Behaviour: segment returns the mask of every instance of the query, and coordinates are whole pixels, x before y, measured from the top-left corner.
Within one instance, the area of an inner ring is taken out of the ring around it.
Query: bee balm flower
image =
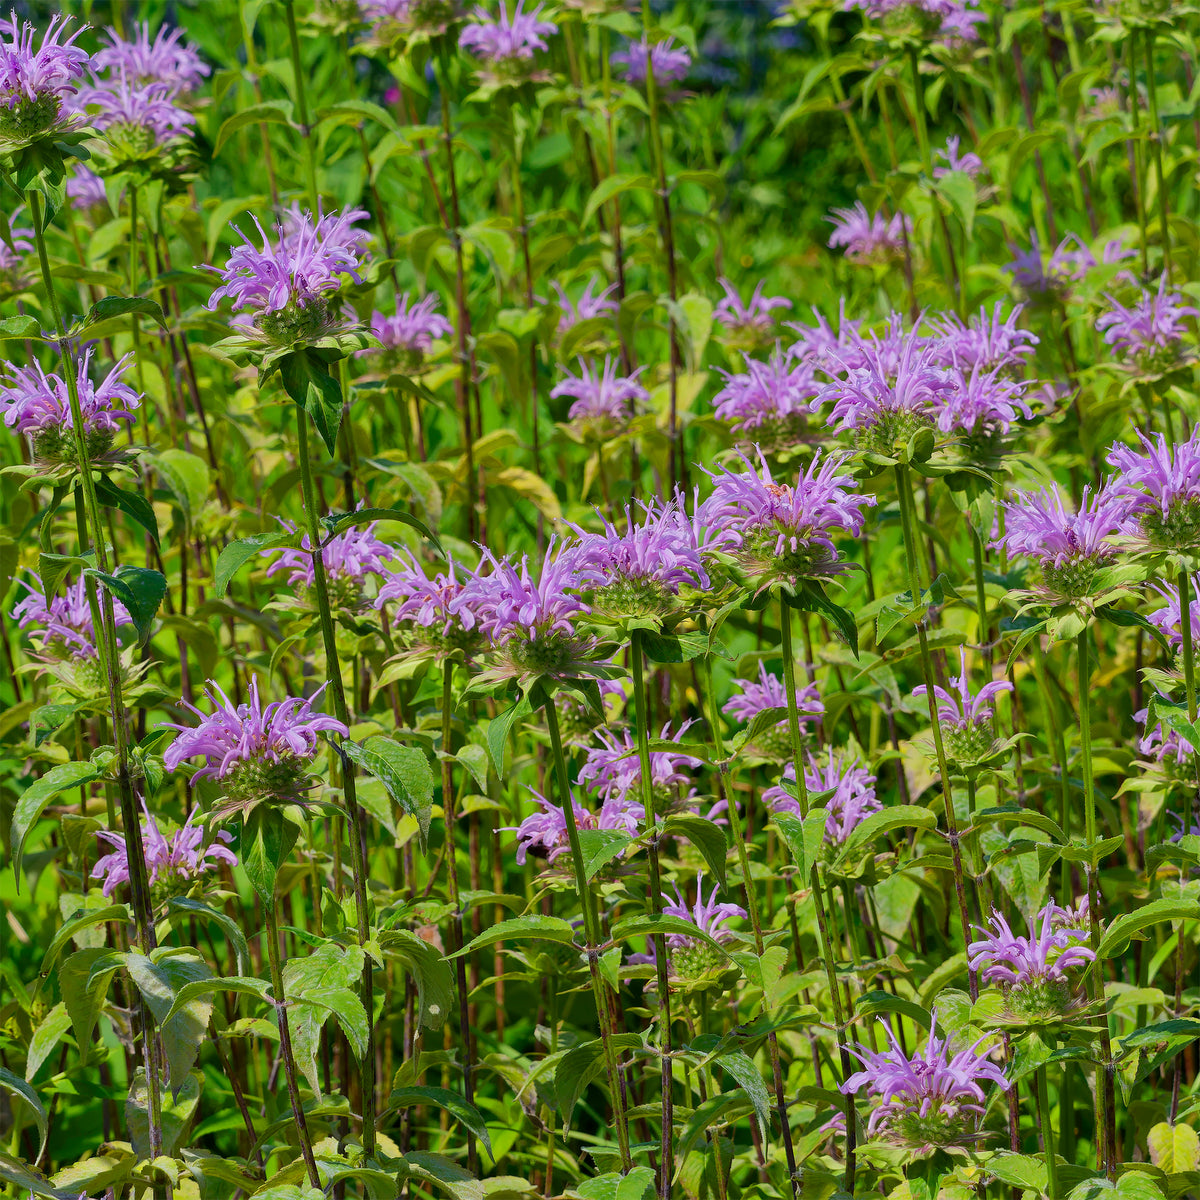
[[[64,108],[64,99],[76,92],[76,81],[82,78],[89,61],[89,55],[74,43],[87,26],[81,27],[64,39],[69,18],[51,17],[38,49],[34,49],[35,29],[28,21],[19,24],[14,11],[9,21],[0,20],[0,32],[7,35],[7,41],[0,41],[0,150],[14,150],[40,139],[53,139],[76,128],[81,121],[75,110]]]

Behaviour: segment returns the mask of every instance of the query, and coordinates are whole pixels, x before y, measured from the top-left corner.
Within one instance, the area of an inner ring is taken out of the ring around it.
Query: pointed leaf
[[[67,762],[54,767],[22,793],[14,809],[11,828],[12,862],[18,891],[20,887],[24,846],[31,829],[41,817],[48,804],[63,791],[78,787],[99,778],[99,771],[89,762]]]
[[[425,854],[431,817],[434,777],[427,755],[418,747],[403,746],[387,736],[374,736],[359,744],[347,741],[340,747],[346,756],[382,782],[389,794],[402,810],[417,820],[421,850]]]

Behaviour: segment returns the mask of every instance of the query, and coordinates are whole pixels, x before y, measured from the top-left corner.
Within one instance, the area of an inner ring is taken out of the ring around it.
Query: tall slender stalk
[[[1157,178],[1157,202],[1159,213],[1164,276],[1169,279],[1171,271],[1171,258],[1168,198],[1163,167],[1162,145],[1163,129],[1159,117],[1154,57],[1154,32],[1147,28],[1143,33],[1150,126],[1150,142]],[[1137,36],[1131,32],[1130,38]]]
[[[321,530],[314,488],[307,425],[309,417],[301,405],[296,406],[298,455],[305,515],[314,571],[314,588],[321,627],[327,675],[335,716],[348,727],[351,723],[347,706],[321,547]],[[341,777],[351,839],[358,940],[364,950],[370,938],[367,884],[369,870],[362,810],[357,804],[354,765],[341,754]],[[365,952],[362,979],[363,1003],[368,1016],[367,1046],[361,1065],[363,1148],[367,1157],[375,1152],[376,1132],[374,990],[373,959]]]
[[[934,675],[926,631],[927,613],[922,610],[916,619],[922,674],[944,801],[947,836],[951,849],[957,901],[965,948],[971,940],[967,909],[960,837],[955,813],[950,773],[937,712]],[[918,562],[918,547],[910,469],[906,464],[896,464],[895,472],[912,603],[915,609],[921,605],[922,599]],[[968,972],[969,989],[973,1000],[978,999],[978,974],[974,969]]]
[[[662,913],[662,887],[659,858],[657,817],[653,789],[643,662],[644,658],[643,630],[635,628],[631,636],[631,648],[637,741],[650,882],[649,907],[654,916]],[[661,1133],[659,1192],[661,1200],[670,1200],[673,1173],[672,1020],[667,948],[665,936],[660,932],[654,936],[657,983],[660,997],[661,1027]]]
[[[301,56],[295,13],[295,0],[284,0],[284,4],[288,33],[290,59],[293,70],[297,121],[301,138],[305,177],[305,188],[313,219],[316,220],[319,210],[319,194],[317,186],[315,151],[309,119],[304,71]]]
[[[1197,704],[1195,678],[1194,647],[1192,637],[1191,600],[1191,581],[1186,567],[1180,565],[1178,581],[1183,663],[1185,687],[1189,721],[1193,722],[1197,721]]]
[[[628,1172],[632,1165],[629,1142],[628,1119],[624,1103],[620,1069],[615,1048],[612,1044],[607,991],[599,971],[600,927],[595,896],[588,881],[562,742],[557,710],[551,698],[544,706],[551,743],[552,754],[566,828],[576,886],[580,901],[587,944],[585,950],[600,1029],[608,1082],[614,1111],[619,1150],[624,1172]]]
[[[1044,1065],[1036,1069],[1036,1100],[1043,1145],[1048,1184],[1048,1192],[1049,1200],[1059,1200],[1061,1195],[1054,1144],[1054,1131],[1050,1119],[1048,1096],[1047,1069]]]

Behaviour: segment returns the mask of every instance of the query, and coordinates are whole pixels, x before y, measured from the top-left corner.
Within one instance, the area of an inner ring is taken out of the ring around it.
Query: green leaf
[[[408,525],[434,544],[440,553],[444,554],[440,541],[427,524],[406,510],[395,508],[364,508],[350,512],[331,515],[321,519],[329,537],[335,536],[350,528],[367,524],[377,521],[392,521]]]
[[[51,597],[57,589],[59,583],[66,573],[76,567],[87,568],[95,563],[95,553],[91,549],[83,556],[62,555],[42,550],[39,554],[39,567],[38,572],[46,596]]]
[[[195,1001],[207,999],[219,991],[243,995],[250,995],[264,1001],[270,1000],[271,986],[267,981],[251,977],[218,977],[209,975],[183,984],[175,994],[170,1007],[163,1019],[164,1024],[170,1024]],[[209,1004],[210,1012],[213,1005]]]
[[[997,823],[1009,823],[1027,826],[1037,829],[1050,835],[1060,845],[1065,844],[1067,840],[1065,833],[1054,820],[1035,810],[1022,808],[1017,805],[1005,805],[981,810],[975,814],[974,823],[982,826]]]
[[[339,382],[330,373],[325,363],[311,350],[303,349],[286,354],[278,363],[283,385],[291,399],[312,418],[315,427],[331,456],[335,456],[337,440],[343,409],[343,400]]]
[[[1200,919],[1200,902],[1193,900],[1187,901],[1179,900],[1161,899],[1143,905],[1132,912],[1117,917],[1104,932],[1096,952],[1098,959],[1108,959],[1123,950],[1133,935],[1161,921],[1186,920]]]
[[[681,663],[691,661],[709,652],[708,637],[702,633],[683,633],[676,635],[666,635],[642,630],[641,642],[643,651],[649,661],[659,663]]]
[[[415,1104],[432,1104],[446,1111],[480,1140],[491,1156],[495,1158],[484,1118],[476,1108],[454,1092],[439,1087],[413,1086],[393,1089],[387,1103],[387,1109],[398,1109]]]
[[[720,951],[727,958],[731,957],[727,949],[692,922],[666,914],[653,913],[625,918],[614,924],[610,932],[612,942],[620,942],[633,937],[678,934],[693,940],[699,940]]]
[[[277,531],[257,534],[231,542],[222,549],[215,564],[213,589],[215,597],[224,596],[235,573],[248,561],[264,551],[281,547],[300,544],[300,535],[286,531]]]
[[[581,228],[587,225],[602,205],[616,196],[630,190],[652,191],[654,187],[653,181],[649,175],[625,173],[609,175],[598,184],[589,196],[580,223]]]
[[[192,1071],[177,1092],[168,1089],[161,1094],[161,1124],[164,1156],[174,1156],[198,1106],[203,1078],[199,1071]],[[149,1099],[144,1070],[139,1066],[127,1097],[125,1114],[130,1140],[137,1156],[149,1159]]]
[[[231,137],[240,130],[252,124],[273,123],[292,125],[292,104],[286,100],[271,103],[263,103],[250,106],[241,110],[223,122],[218,132],[213,151],[214,158],[218,155]]]
[[[165,330],[167,326],[162,308],[158,302],[145,297],[110,296],[97,301],[83,320],[76,325],[72,332],[77,335],[102,322],[132,314],[143,314],[151,317]]]
[[[77,1200],[78,1193],[57,1189],[39,1171],[6,1154],[0,1154],[0,1179],[10,1184],[19,1192],[24,1192],[54,1200]]]
[[[64,961],[57,971],[58,983],[80,1053],[86,1053],[91,1043],[96,1024],[105,1004],[108,988],[112,978],[121,965],[122,957],[103,947],[92,947],[75,952]],[[104,960],[99,971],[94,969],[100,960]]]
[[[431,817],[434,777],[428,758],[421,748],[403,746],[387,736],[373,736],[361,744],[345,741],[340,748],[346,756],[382,782],[389,794],[405,813],[415,818],[418,824],[421,850],[425,854]]]
[[[67,762],[53,768],[23,792],[17,802],[13,813],[11,829],[12,863],[18,891],[20,887],[24,847],[29,833],[51,801],[62,792],[88,783],[98,778],[100,773],[90,762]]]
[[[95,485],[97,498],[102,505],[122,511],[149,533],[155,543],[159,544],[159,534],[157,520],[151,503],[139,492],[120,489],[104,474],[97,478]]]
[[[298,837],[299,829],[279,808],[260,803],[244,819],[239,857],[254,889],[264,904],[275,904],[275,884],[279,869],[286,860]]]
[[[151,462],[180,507],[186,525],[190,525],[208,498],[211,472],[208,464],[197,456],[172,446],[152,456]]]
[[[200,901],[185,897],[173,897],[169,902],[169,911],[187,913],[192,920],[198,917],[212,921],[219,925],[234,950],[238,970],[245,975],[250,969],[250,961],[248,943],[239,923],[227,914]]]
[[[1106,606],[1096,610],[1096,616],[1118,627],[1129,627],[1141,629],[1152,636],[1162,649],[1170,653],[1171,648],[1161,630],[1142,614],[1134,610],[1117,608],[1113,606]]]
[[[560,918],[535,914],[505,920],[485,931],[456,953],[446,956],[453,959],[501,941],[520,942],[530,940],[546,940],[565,945],[575,945],[576,930],[570,923]]]
[[[662,828],[663,836],[681,836],[699,850],[710,870],[722,887],[726,887],[726,862],[728,847],[724,831],[711,821],[697,815],[688,813],[678,813],[667,817]]]
[[[753,1102],[744,1088],[737,1091],[715,1095],[697,1106],[684,1127],[675,1155],[677,1166],[675,1181],[678,1181],[685,1159],[706,1132],[720,1121],[731,1121],[754,1109]]]
[[[915,805],[896,805],[872,814],[863,820],[851,833],[844,843],[838,858],[839,863],[853,861],[866,850],[880,837],[897,829],[935,829],[938,823],[936,815],[928,809]]]
[[[202,958],[192,952],[164,954],[160,949],[152,959],[136,951],[127,952],[125,966],[154,1017],[166,1058],[169,1084],[174,1092],[178,1093],[198,1055],[200,1045],[204,1041],[213,1010],[212,993],[197,995],[181,1003],[176,1003],[176,996],[187,984],[211,980],[212,972]]]
[[[13,1095],[17,1096],[26,1104],[33,1114],[41,1139],[38,1155],[39,1160],[44,1152],[48,1135],[48,1114],[31,1085],[3,1067],[0,1067],[0,1086]]]
[[[1200,1170],[1200,1139],[1194,1129],[1183,1123],[1172,1125],[1167,1122],[1160,1122],[1152,1127],[1147,1134],[1147,1142],[1152,1163],[1168,1174]]]
[[[1005,1151],[997,1154],[987,1164],[987,1171],[1005,1184],[1041,1195],[1046,1193],[1046,1167],[1040,1160],[1032,1156],[1016,1154]]]
[[[409,930],[398,929],[382,933],[380,940],[385,953],[398,959],[415,979],[417,987],[417,1005],[420,1024],[425,1027],[435,1029],[443,1025],[454,1001],[454,983],[450,968],[437,948]]]
[[[580,831],[579,836],[583,855],[586,880],[591,881],[600,870],[619,855],[634,839],[624,831],[612,829],[589,829]]]
[[[825,833],[827,812],[824,808],[812,808],[803,820],[791,812],[775,812],[773,819],[784,838],[799,873],[799,879],[806,879],[820,855]]]
[[[858,643],[857,624],[852,613],[830,600],[821,585],[813,581],[807,581],[786,599],[787,605],[800,611],[814,612],[830,620],[857,658],[858,654]]]
[[[283,968],[285,995],[290,1004],[289,1021],[296,1058],[313,1092],[322,1095],[317,1061],[322,1027],[331,1015],[335,1017],[356,1056],[361,1060],[366,1051],[369,1031],[367,1014],[359,997],[350,987],[361,978],[365,954],[358,946],[343,947],[326,942],[307,957],[290,959]]]
[[[9,317],[0,321],[0,339],[20,339],[41,338],[40,325],[36,318],[26,315]]]
[[[532,714],[532,706],[527,696],[521,696],[511,707],[500,714],[489,723],[487,731],[487,748],[497,775],[501,779],[505,779],[505,750],[511,730],[515,724]]]
[[[25,1070],[25,1078],[27,1082],[32,1082],[41,1066],[71,1026],[72,1022],[64,1002],[60,1001],[45,1016],[34,1031],[27,1050]]]
[[[750,1098],[762,1138],[767,1139],[770,1120],[770,1101],[765,1083],[753,1061],[743,1050],[735,1049],[724,1052],[714,1061],[738,1083]]]
[[[115,574],[109,575],[93,568],[87,568],[83,574],[94,579],[105,587],[113,596],[124,604],[132,619],[139,636],[139,645],[144,644],[149,637],[153,620],[166,593],[167,585],[165,577],[158,571],[146,568],[123,565],[117,568]]]
[[[567,1050],[557,1065],[554,1077],[554,1088],[559,1104],[559,1112],[565,1128],[570,1127],[574,1107],[589,1085],[606,1071],[604,1039],[598,1038]],[[639,1035],[630,1033],[619,1033],[610,1036],[609,1042],[615,1052],[640,1049],[644,1043]]]

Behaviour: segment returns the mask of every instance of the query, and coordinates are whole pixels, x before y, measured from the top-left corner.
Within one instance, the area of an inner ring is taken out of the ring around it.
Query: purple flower
[[[938,365],[937,346],[913,331],[903,335],[897,322],[891,322],[884,339],[873,333],[842,356],[830,351],[826,371],[844,373],[819,389],[810,407],[814,412],[827,402],[833,404],[826,421],[836,432],[866,431],[869,445],[886,452],[924,426],[931,426],[941,406],[942,394],[952,386],[949,373]]]
[[[1158,373],[1180,364],[1186,317],[1200,317],[1200,310],[1183,304],[1182,294],[1167,291],[1167,277],[1164,272],[1157,292],[1144,291],[1132,306],[1126,308],[1109,295],[1111,309],[1097,320],[1097,329],[1104,331],[1104,340],[1116,353],[1143,372]]]
[[[743,303],[737,290],[729,280],[722,278],[718,281],[724,292],[724,296],[714,308],[714,318],[728,330],[755,336],[771,333],[776,323],[772,313],[775,309],[791,309],[792,302],[784,297],[767,297],[763,295],[765,281],[758,282],[749,301]]]
[[[566,372],[566,378],[551,390],[550,397],[556,399],[566,395],[576,398],[568,413],[569,420],[578,423],[599,440],[618,431],[626,425],[632,414],[630,406],[649,401],[649,393],[636,379],[644,368],[639,368],[629,377],[617,377],[617,364],[607,356],[599,374],[585,359],[579,358],[580,373],[578,377]]]
[[[1141,531],[1152,546],[1171,549],[1190,549],[1200,544],[1200,430],[1194,430],[1189,440],[1171,447],[1161,432],[1152,438],[1135,429],[1144,453],[1115,442],[1106,461],[1119,472],[1112,480],[1112,489],[1117,497],[1125,501],[1127,512],[1139,522]]]
[[[375,600],[375,607],[382,610],[388,604],[396,604],[389,616],[394,623],[412,625],[418,645],[446,651],[460,649],[469,654],[476,648],[480,639],[479,622],[476,605],[479,598],[478,589],[469,587],[476,579],[470,571],[459,566],[451,557],[447,556],[447,570],[430,578],[411,553],[404,549],[397,556],[400,566],[387,574]]]
[[[783,682],[775,675],[766,670],[765,663],[760,662],[758,680],[736,679],[732,682],[741,689],[741,694],[735,695],[726,702],[721,710],[742,723],[750,723],[759,713],[776,708],[787,708],[787,696]],[[817,687],[810,685],[796,686],[795,697],[799,720],[802,732],[825,712]],[[787,718],[782,718],[777,728],[786,730],[788,726]]]
[[[198,89],[210,72],[210,67],[204,63],[197,47],[192,43],[183,41],[183,30],[162,27],[151,42],[148,21],[135,25],[135,38],[127,42],[112,29],[105,31],[110,44],[93,55],[92,66],[97,71],[110,70],[117,74],[126,75],[138,84],[159,83],[167,85],[173,93],[186,93]]]
[[[808,468],[797,476],[794,484],[776,483],[760,450],[758,468],[739,451],[744,470],[737,473],[721,466],[712,476],[715,488],[702,507],[704,522],[719,530],[718,544],[733,551],[767,574],[782,572],[798,578],[818,578],[841,572],[840,555],[833,541],[833,535],[859,536],[864,522],[863,509],[876,503],[874,497],[859,494],[854,476],[840,473],[846,457],[816,452]]]
[[[362,527],[352,527],[330,539],[321,549],[321,557],[329,583],[338,591],[340,597],[348,602],[355,598],[369,576],[382,577],[388,575],[387,563],[400,557],[395,548],[374,536],[378,521]],[[310,538],[306,532],[301,539],[301,547],[283,549],[278,560],[267,569],[268,577],[287,570],[287,582],[294,589],[302,585],[306,590],[314,586],[315,576]],[[280,520],[281,524],[292,533],[296,527],[290,522]],[[281,552],[267,549],[261,555],[268,556]]]
[[[797,340],[789,352],[792,358],[815,367],[823,367],[830,354],[845,355],[862,342],[858,331],[863,321],[851,320],[846,314],[846,301],[844,296],[838,303],[838,324],[837,331],[815,308],[811,311],[816,325],[806,325],[800,321],[788,321],[787,326],[796,336]]]
[[[641,766],[635,742],[629,730],[622,730],[620,738],[605,727],[595,732],[602,745],[586,750],[586,761],[579,771],[579,781],[595,791],[604,800],[640,800],[642,781]],[[650,753],[651,787],[655,794],[670,804],[679,802],[681,789],[693,783],[688,770],[702,767],[702,761],[686,753],[655,750]],[[686,720],[675,733],[671,734],[669,722],[661,729],[660,739],[678,741],[694,722]],[[660,811],[662,801],[654,806]]]
[[[75,163],[66,182],[66,193],[73,203],[74,208],[85,211],[107,205],[107,195],[103,179],[89,168],[79,163]]]
[[[1008,433],[1018,418],[1031,419],[1034,412],[1024,396],[1031,385],[1030,381],[1014,380],[1001,368],[986,369],[977,363],[969,372],[955,368],[950,369],[947,384],[939,393],[936,402],[936,426],[944,433],[960,433],[970,438],[987,439]]]
[[[1046,985],[1060,985],[1069,982],[1068,972],[1094,959],[1093,951],[1081,945],[1066,929],[1055,929],[1055,916],[1061,912],[1055,904],[1049,904],[1036,917],[1030,919],[1028,937],[1014,934],[1002,914],[993,908],[989,929],[978,929],[984,936],[968,945],[968,965],[973,970],[983,969],[982,981],[999,983],[1006,992],[1015,989],[1022,991],[1038,989],[1039,995],[1027,997],[1037,1005],[1047,1001]]]
[[[605,316],[614,315],[619,312],[619,303],[611,298],[617,288],[617,284],[611,284],[599,293],[593,293],[593,289],[598,284],[594,277],[587,282],[583,292],[576,302],[572,302],[558,283],[553,281],[552,286],[557,293],[561,314],[557,332],[560,337],[579,322]]]
[[[292,697],[262,706],[256,676],[251,678],[248,702],[236,706],[214,682],[208,681],[206,693],[215,710],[208,716],[187,702],[181,703],[201,720],[195,728],[165,722],[163,727],[176,730],[179,735],[163,754],[164,766],[175,771],[187,760],[201,755],[205,761],[192,778],[212,777],[222,782],[229,797],[239,801],[253,801],[270,796],[291,801],[297,800],[305,783],[306,768],[320,747],[319,733],[330,732],[346,737],[350,730],[335,717],[313,712],[312,705],[324,691],[324,686],[308,699]]]
[[[161,831],[155,819],[143,803],[144,818],[141,823],[142,840],[150,885],[180,890],[206,873],[217,870],[220,862],[237,866],[238,859],[227,846],[233,839],[229,832],[219,831],[212,842],[205,846],[203,826],[194,822],[200,811],[194,810],[187,822],[168,839]],[[103,880],[102,891],[104,896],[111,897],[121,885],[129,882],[130,876],[127,845],[123,835],[100,829],[95,836],[113,848],[110,853],[98,859],[91,873],[91,879]]]
[[[1051,587],[1069,597],[1085,595],[1097,566],[1116,555],[1118,549],[1109,539],[1127,531],[1126,500],[1109,487],[1093,494],[1089,486],[1084,488],[1078,512],[1068,512],[1057,483],[1040,492],[1022,492],[1004,504],[1005,534],[992,545],[1002,546],[1011,554],[1024,554],[1038,561]]]
[[[822,803],[827,812],[823,839],[832,846],[840,845],[867,816],[883,809],[875,790],[875,777],[864,768],[853,764],[847,766],[842,755],[836,755],[831,747],[824,765],[810,751],[805,768],[805,785],[810,796],[832,792]],[[794,786],[796,777],[793,763],[787,763],[781,783],[763,791],[762,801],[774,811],[800,815],[800,805],[783,782],[790,780]]]
[[[432,36],[444,33],[451,22],[456,19],[458,8],[456,0],[361,0],[361,17],[373,24],[372,37],[381,44],[389,44],[411,33],[420,31]]]
[[[566,818],[562,807],[554,805],[534,789],[530,788],[533,797],[541,810],[525,818],[515,829],[518,841],[516,862],[523,866],[529,853],[552,864],[560,855],[569,851]],[[572,795],[571,799],[577,826],[581,830],[605,829],[621,831],[635,837],[644,818],[644,810],[640,804],[622,798],[606,800],[596,815],[582,807]]]
[[[464,25],[459,37],[459,47],[495,67],[507,67],[532,60],[536,51],[545,51],[549,47],[544,39],[557,33],[557,26],[553,22],[540,20],[543,5],[528,13],[523,11],[524,0],[518,0],[510,18],[505,4],[501,4],[499,13],[494,17],[477,5],[474,11],[474,21]]]
[[[73,423],[66,383],[59,375],[47,372],[36,361],[28,367],[9,367],[7,375],[0,382],[0,407],[6,425],[28,436],[37,454],[47,459],[74,461]],[[94,348],[88,347],[76,365],[79,402],[90,453],[101,454],[109,447],[121,421],[133,423],[133,410],[139,406],[139,396],[123,379],[123,374],[133,355],[127,355],[116,364],[99,385],[93,383],[88,373]]]
[[[440,299],[436,293],[430,293],[411,305],[407,290],[398,300],[395,314],[388,317],[376,309],[372,314],[370,324],[371,331],[381,342],[385,364],[393,361],[399,366],[413,368],[419,366],[425,353],[429,351],[435,338],[448,337],[453,333],[453,326],[438,310]],[[374,348],[358,352],[360,356],[378,353]]]
[[[1029,251],[1017,252],[1015,258],[1003,268],[1012,273],[1014,283],[1036,301],[1065,302],[1070,294],[1072,284],[1083,279],[1089,271],[1099,265],[1093,253],[1072,233],[1063,239],[1044,264],[1037,234],[1031,231],[1031,247]],[[1113,264],[1129,257],[1131,252],[1125,250],[1118,238],[1107,242],[1102,252],[1102,263]]]
[[[76,93],[76,81],[82,78],[89,61],[88,53],[73,43],[87,27],[83,25],[68,37],[62,37],[71,18],[51,17],[38,48],[34,49],[35,28],[29,22],[18,23],[14,12],[8,21],[0,19],[0,30],[9,40],[0,42],[0,143],[25,143],[41,135],[58,134],[79,123],[75,111],[64,112],[63,99]]]
[[[1137,742],[1138,752],[1161,764],[1171,758],[1176,766],[1183,767],[1191,762],[1196,750],[1189,742],[1174,730],[1169,730],[1160,723],[1152,729],[1147,726],[1149,711],[1148,707],[1134,713],[1134,719],[1143,726],[1144,736]]]
[[[689,72],[692,60],[689,51],[669,37],[651,45],[645,35],[640,41],[630,42],[626,49],[612,53],[609,60],[631,84],[645,84],[647,77],[647,61],[652,66],[655,85],[659,86],[684,79]]]
[[[830,217],[825,218],[835,226],[827,244],[832,249],[844,247],[846,256],[850,261],[864,264],[885,263],[903,255],[904,228],[900,215],[896,214],[886,220],[880,213],[870,216],[861,201],[850,208],[834,208]]]
[[[951,40],[974,41],[979,36],[974,26],[987,20],[986,14],[976,10],[962,0],[846,0],[845,9],[863,8],[870,17],[899,18],[914,22],[925,36],[940,36]]]
[[[975,1053],[988,1034],[953,1055],[949,1051],[949,1038],[936,1036],[936,1012],[925,1048],[908,1058],[889,1027],[881,1021],[891,1048],[881,1053],[853,1045],[849,1051],[867,1068],[852,1075],[839,1088],[845,1094],[856,1093],[865,1086],[869,1096],[879,1097],[881,1102],[871,1113],[867,1128],[870,1135],[882,1132],[921,1151],[952,1143],[967,1131],[967,1118],[983,1115],[985,1095],[983,1085],[989,1082],[1005,1089],[1008,1083],[1001,1068],[988,1060],[987,1053]]]
[[[341,215],[321,214],[315,223],[310,213],[276,226],[277,244],[272,244],[255,217],[254,222],[263,242],[261,251],[238,230],[244,244],[233,249],[224,268],[207,268],[216,271],[224,281],[209,298],[208,309],[215,310],[226,296],[246,315],[235,319],[234,324],[244,331],[255,331],[280,344],[314,340],[345,328],[331,306],[330,296],[337,291],[345,274],[360,282],[357,270],[362,258],[362,232],[351,227],[363,214],[354,209]]]
[[[1032,355],[1039,340],[1031,331],[1018,328],[1016,324],[1025,306],[1019,304],[1014,306],[1006,317],[1002,317],[1002,304],[997,302],[990,317],[985,306],[965,324],[954,313],[943,313],[927,320],[936,337],[936,361],[945,368],[958,363],[963,369],[1008,370],[1018,367],[1026,357]]]
[[[745,356],[746,372],[738,374],[721,371],[726,383],[713,399],[716,416],[739,431],[759,430],[766,426],[769,434],[776,426],[780,435],[795,437],[801,432],[805,417],[820,387],[814,378],[813,367],[807,362],[798,363],[777,348],[767,363]]]
[[[1155,584],[1155,589],[1165,600],[1165,605],[1149,614],[1148,619],[1163,635],[1173,650],[1177,651],[1182,648],[1183,640],[1179,591],[1175,588],[1166,588]],[[1191,600],[1189,605],[1193,643],[1196,644],[1200,636],[1200,575],[1192,575],[1190,583],[1191,589]]]
[[[590,569],[597,579],[593,606],[617,615],[652,615],[670,606],[670,599],[685,587],[707,589],[709,584],[695,530],[678,500],[668,504],[657,501],[642,504],[641,522],[635,522],[632,505],[626,509],[624,531],[604,518],[602,532],[592,534],[570,524],[578,538],[575,548],[578,563]]]
[[[90,110],[89,121],[96,128],[109,134],[110,141],[116,136],[129,141],[139,153],[145,154],[173,138],[186,135],[195,123],[194,115],[174,104],[175,91],[166,83],[135,83],[123,71],[115,78],[80,90],[78,104]]]
[[[47,659],[73,659],[92,660],[98,657],[95,632],[84,579],[80,578],[65,587],[62,595],[54,595],[49,598],[22,580],[21,584],[27,589],[27,595],[15,605],[11,615],[21,630],[25,632],[40,654]],[[114,598],[113,603],[115,625],[131,624],[131,618],[124,605]]]
[[[12,245],[0,239],[0,277],[8,281],[14,290],[19,290],[23,280],[23,267],[26,256],[32,253],[34,232],[31,228],[10,223],[16,216],[15,212],[10,219],[9,237]]]
[[[953,693],[934,684],[933,691],[938,702],[937,713],[939,722],[947,728],[962,732],[991,722],[994,716],[993,699],[1004,692],[1013,690],[1013,684],[1005,680],[993,681],[984,685],[976,695],[971,693],[965,647],[960,647],[960,675],[950,679]],[[925,685],[920,685],[911,692],[914,698],[923,699],[929,691]]]
[[[935,151],[934,157],[945,161],[946,166],[934,166],[933,173],[935,178],[941,178],[953,172],[961,172],[973,179],[984,173],[984,164],[981,158],[973,152],[968,152],[960,157],[958,153],[960,139],[958,135],[951,135],[947,140],[945,148]]]

